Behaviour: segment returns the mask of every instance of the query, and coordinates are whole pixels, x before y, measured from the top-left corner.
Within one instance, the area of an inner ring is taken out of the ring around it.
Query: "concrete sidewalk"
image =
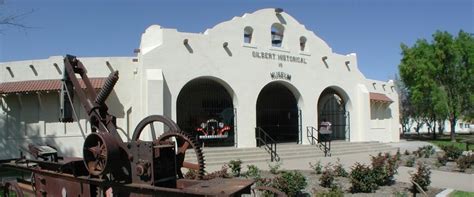
[[[309,162],[314,163],[320,161],[323,166],[329,163],[335,164],[339,158],[342,165],[348,170],[357,162],[364,164],[370,165],[371,161],[371,155],[375,155],[379,153],[375,149],[374,152],[366,153],[361,153],[346,155],[330,157],[309,158],[285,160],[282,163],[281,169],[292,170],[310,170]],[[432,170],[431,179],[431,186],[442,188],[450,188],[458,190],[474,192],[474,174],[469,174],[448,172]],[[390,143],[389,145],[399,148],[402,153],[406,150],[412,151],[417,150],[420,146],[430,145],[429,143],[417,141],[402,141],[398,143]],[[395,178],[397,181],[410,183],[410,176],[409,172],[416,172],[416,168],[412,167],[408,167],[400,166],[398,172]],[[269,170],[268,162],[258,162],[256,163],[251,163],[263,170]],[[222,166],[208,166],[206,171],[213,171],[218,169]],[[248,163],[242,163],[242,171],[246,171]],[[395,152],[391,153],[395,155]]]

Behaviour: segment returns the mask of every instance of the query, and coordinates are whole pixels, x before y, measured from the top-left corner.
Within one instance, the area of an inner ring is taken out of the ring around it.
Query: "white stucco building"
[[[334,53],[328,44],[288,14],[277,9],[263,9],[221,23],[203,33],[187,33],[154,25],[146,29],[141,38],[141,43],[135,57],[78,57],[88,69],[88,74],[99,87],[104,78],[113,70],[119,70],[120,77],[114,91],[107,101],[111,113],[117,117],[117,122],[124,139],[131,136],[136,125],[143,118],[152,114],[162,114],[175,120],[182,129],[192,134],[201,123],[213,118],[232,128],[221,145],[244,147],[256,147],[255,133],[256,127],[262,128],[279,142],[308,144],[306,133],[307,127],[318,127],[318,123],[325,119],[332,122],[334,138],[338,140],[395,142],[399,140],[399,126],[398,97],[392,81],[386,82],[366,79],[358,68],[356,53],[344,55]],[[90,132],[84,112],[79,103],[74,103],[80,118],[79,123],[59,123],[59,82],[63,73],[63,56],[54,56],[47,59],[0,63],[0,150],[0,159],[19,155],[19,150],[29,142],[41,143],[48,142],[61,148],[62,153],[81,156],[84,137]]]

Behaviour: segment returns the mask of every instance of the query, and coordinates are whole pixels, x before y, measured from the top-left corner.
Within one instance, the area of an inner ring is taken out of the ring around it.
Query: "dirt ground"
[[[409,160],[409,158],[415,158],[415,162],[413,167],[416,167],[416,163],[418,162],[422,162],[428,165],[432,170],[436,170],[450,172],[463,173],[470,174],[474,174],[474,166],[472,165],[463,172],[461,172],[457,165],[455,161],[448,161],[445,166],[443,166],[439,163],[437,158],[439,154],[441,154],[442,153],[438,152],[428,158],[424,158],[424,157],[420,158],[411,153],[409,154],[411,155],[406,155],[402,153],[401,161],[402,159],[401,165],[403,166],[407,166],[407,160]]]
[[[335,183],[340,186],[340,187],[344,193],[344,196],[375,196],[379,197],[394,196],[412,196],[411,189],[412,185],[408,183],[396,182],[389,186],[382,186],[377,189],[374,193],[351,193],[350,190],[351,184],[349,178],[341,177],[335,178]],[[315,196],[315,193],[318,192],[329,191],[329,188],[325,188],[319,185],[320,183],[319,178],[322,176],[316,174],[309,170],[299,170],[306,178],[308,185],[303,191],[302,196]],[[429,187],[427,193],[428,196],[435,196],[444,190],[440,188]],[[262,171],[262,177],[270,177],[275,176],[266,171]]]

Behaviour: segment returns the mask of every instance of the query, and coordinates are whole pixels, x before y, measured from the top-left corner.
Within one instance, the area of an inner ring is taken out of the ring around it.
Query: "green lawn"
[[[438,147],[443,146],[445,146],[454,145],[454,146],[463,150],[466,150],[466,144],[459,141],[461,141],[467,139],[473,139],[473,135],[459,136],[460,135],[456,136],[456,142],[451,142],[450,138],[444,136],[435,140],[428,140],[429,142],[434,144],[438,146]],[[474,145],[470,145],[469,148],[469,150],[473,150],[474,152]]]
[[[452,193],[451,192],[450,197],[474,197],[474,192],[457,191],[456,191]]]
[[[453,145],[458,148],[464,150],[466,150],[466,145],[465,143],[457,142],[452,142],[449,140],[429,140],[429,142],[434,144],[438,146],[438,147],[445,146]],[[473,150],[474,152],[474,145],[470,145],[469,148],[469,150]]]

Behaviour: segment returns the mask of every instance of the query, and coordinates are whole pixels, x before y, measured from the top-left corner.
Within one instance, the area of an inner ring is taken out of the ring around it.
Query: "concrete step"
[[[245,148],[245,150],[234,151],[233,149],[238,149],[236,148],[228,149],[230,148],[216,150],[208,151],[210,149],[204,149],[204,155],[208,157],[237,157],[246,155],[266,153],[265,149],[263,148]],[[280,156],[286,153],[292,153],[290,154],[301,153],[312,152],[316,150],[320,150],[318,146],[312,145],[295,145],[291,146],[278,146],[277,151]],[[360,144],[348,144],[344,146],[331,146],[332,151],[341,150],[346,150],[359,149],[372,151],[388,147],[390,146],[383,144],[368,144],[364,145]],[[192,150],[190,150],[186,153],[191,155],[190,156],[194,155]]]
[[[206,165],[222,165],[232,160],[241,159],[244,163],[261,162],[270,161],[270,154],[263,148],[240,148],[240,149],[232,147],[219,147],[217,148],[204,148],[204,153]],[[396,149],[386,144],[375,142],[359,142],[355,143],[343,142],[337,142],[332,144],[331,149],[331,156],[344,155],[365,152],[380,152],[395,151]],[[282,145],[278,145],[278,153],[282,161],[290,159],[306,158],[311,157],[317,158],[318,157],[324,157],[324,153],[318,146],[314,145],[280,144]],[[186,154],[186,161],[192,162],[196,162],[196,157],[192,150],[188,150]]]

